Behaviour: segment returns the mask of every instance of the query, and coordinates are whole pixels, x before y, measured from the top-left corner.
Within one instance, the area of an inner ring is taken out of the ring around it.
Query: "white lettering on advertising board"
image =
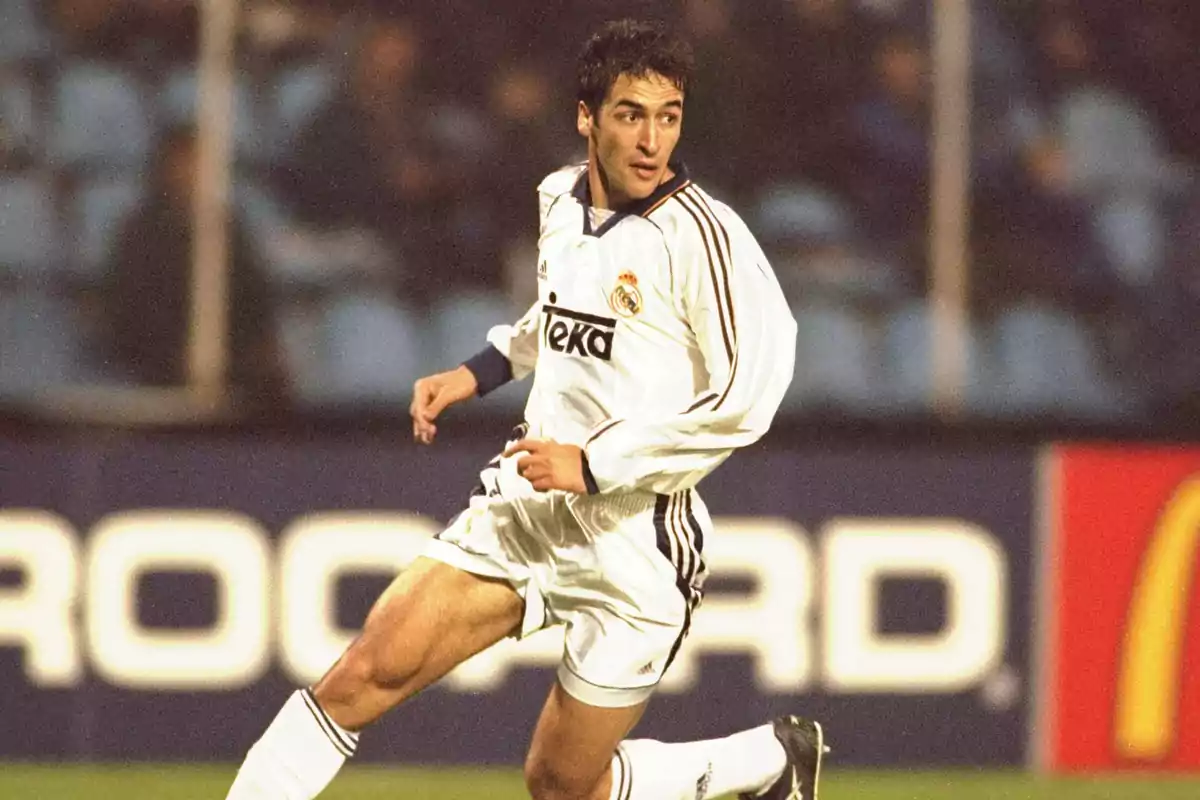
[[[65,520],[43,511],[0,511],[0,569],[16,569],[23,577],[16,587],[0,587],[0,646],[20,647],[27,680],[38,687],[71,687],[82,683],[86,667],[113,686],[151,690],[223,691],[252,684],[264,675],[274,659],[297,684],[315,682],[356,635],[337,624],[337,581],[348,574],[399,572],[418,555],[438,524],[428,517],[400,512],[340,512],[305,515],[286,526],[275,549],[267,532],[251,518],[231,512],[188,510],[130,510],[101,519],[87,537],[79,537]],[[750,587],[743,593],[712,592],[695,616],[689,638],[660,688],[667,692],[688,692],[701,681],[706,654],[748,654],[758,687],[768,693],[801,693],[817,687],[835,693],[951,693],[981,685],[1001,668],[1007,634],[1008,579],[1005,552],[993,536],[973,523],[954,519],[829,519],[815,542],[800,525],[780,518],[717,517],[717,533],[705,545],[712,578],[733,578]],[[150,629],[138,620],[137,595],[141,577],[156,571],[198,571],[210,576],[216,587],[216,619],[206,629]],[[562,629],[553,627],[519,642],[507,640],[467,661],[444,679],[443,686],[455,691],[484,691],[499,687],[515,667],[556,665],[562,653]],[[919,634],[880,633],[877,625],[880,581],[891,578],[933,579],[945,586],[946,619],[939,631]]]

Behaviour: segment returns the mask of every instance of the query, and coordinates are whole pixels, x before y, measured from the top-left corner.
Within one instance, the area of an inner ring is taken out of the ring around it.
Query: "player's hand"
[[[538,491],[547,491],[555,489],[586,495],[587,489],[583,475],[582,449],[575,445],[561,444],[551,440],[521,439],[511,444],[504,452],[505,457],[523,452],[527,454],[517,461],[517,472]]]
[[[446,407],[474,396],[478,387],[477,381],[473,373],[464,365],[453,370],[436,374],[415,381],[410,411],[413,422],[413,435],[415,440],[423,444],[431,444],[438,431],[434,421]]]

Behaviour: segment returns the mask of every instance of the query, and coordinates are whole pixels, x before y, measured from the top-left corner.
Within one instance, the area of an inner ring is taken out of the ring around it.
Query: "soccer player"
[[[734,451],[757,440],[768,428],[792,376],[796,326],[766,258],[741,219],[698,187],[672,155],[679,138],[693,61],[688,47],[662,26],[625,20],[608,24],[587,41],[579,59],[577,128],[587,141],[588,162],[553,173],[540,184],[539,301],[516,323],[491,329],[487,348],[458,368],[416,381],[411,409],[414,438],[430,445],[444,408],[533,373],[524,424],[484,471],[470,504],[380,596],[358,637],[316,686],[295,692],[248,754],[228,796],[230,800],[315,798],[355,750],[361,730],[469,657],[502,639],[563,622],[566,633],[563,657],[533,735],[524,769],[534,800],[699,800],[733,793],[776,800],[814,800],[824,747],[821,725],[792,715],[718,740],[672,743],[627,738],[686,635],[706,574],[704,545],[713,523],[694,486]]]

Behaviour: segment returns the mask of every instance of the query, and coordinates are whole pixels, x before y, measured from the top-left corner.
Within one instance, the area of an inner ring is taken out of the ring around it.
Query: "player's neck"
[[[610,193],[607,179],[597,160],[593,158],[589,159],[587,175],[589,195],[589,204],[592,208],[620,212],[640,201],[640,198],[615,197]],[[661,186],[675,177],[675,171],[668,166],[663,175],[658,185]]]
[[[608,188],[608,181],[595,158],[589,160],[587,176],[588,184],[588,195],[589,205],[595,209],[607,210],[612,209],[612,202]]]

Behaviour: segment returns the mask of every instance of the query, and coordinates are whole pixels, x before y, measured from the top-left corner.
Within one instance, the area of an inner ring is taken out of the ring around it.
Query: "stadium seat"
[[[1170,196],[1186,188],[1188,169],[1176,163],[1166,146],[1160,126],[1135,97],[1109,87],[1085,86],[1066,93],[1057,109],[1073,192],[1084,197],[1094,210],[1097,237],[1110,261],[1124,280],[1132,285],[1146,285],[1164,265],[1168,222],[1166,210]]]
[[[1028,302],[1007,309],[996,319],[993,328],[998,370],[997,383],[1002,412],[1015,414],[1040,413],[1071,417],[1090,418],[1113,416],[1129,406],[1129,398],[1116,388],[1104,373],[1094,340],[1084,325],[1069,314],[1045,304]]]
[[[0,121],[0,158],[11,164],[30,160],[41,153],[43,134],[39,127],[40,117],[38,112],[39,98],[35,83],[30,76],[15,71],[6,73],[0,68]]]
[[[292,217],[276,195],[260,183],[239,175],[234,178],[233,205],[248,237],[265,262],[273,280],[286,290],[354,284],[363,278],[402,271],[402,264],[381,237],[366,228],[349,228],[326,230],[301,224]]]
[[[0,399],[9,400],[29,399],[39,391],[81,380],[84,374],[82,351],[77,325],[69,307],[56,296],[34,289],[0,292]]]
[[[424,338],[420,318],[408,309],[384,296],[366,291],[348,291],[336,294],[323,305],[306,314],[297,308],[285,313],[281,324],[285,353],[295,379],[297,400],[302,405],[348,405],[407,404],[413,382],[420,376]]]
[[[469,292],[453,293],[436,303],[430,312],[430,346],[425,370],[433,372],[453,368],[486,347],[486,335],[492,326],[515,322],[526,309],[515,309],[506,296],[500,293],[487,291]],[[512,383],[485,397],[480,406],[496,409],[512,409],[523,406],[529,387],[528,381]]]
[[[121,176],[103,176],[85,180],[76,187],[70,202],[69,222],[74,246],[68,258],[79,275],[97,278],[101,276],[122,226],[130,214],[136,209],[143,194],[142,182],[132,175]]]
[[[488,291],[470,292],[465,291],[451,294],[435,303],[431,309],[430,320],[433,346],[429,355],[435,362],[427,366],[434,367],[445,364],[457,364],[479,351],[486,343],[485,338],[489,329],[495,325],[514,322],[522,312],[514,310],[504,295]]]
[[[847,306],[821,303],[809,303],[793,307],[792,311],[798,325],[796,359],[794,377],[785,400],[786,405],[802,409],[813,407],[852,411],[863,411],[877,407],[881,399],[878,392],[878,363],[869,319]]]
[[[1076,189],[1098,199],[1113,189],[1166,189],[1175,181],[1174,170],[1163,144],[1161,132],[1151,115],[1147,114],[1134,98],[1114,89],[1086,86],[1071,91],[1064,96],[1057,107],[1069,170]]]
[[[53,195],[49,181],[37,171],[0,176],[0,274],[6,274],[10,277],[35,278],[47,275],[57,266],[60,250],[60,231]]]
[[[762,193],[752,212],[756,230],[769,242],[789,240],[808,241],[842,241],[852,236],[853,220],[843,201],[833,194],[819,187],[802,183],[790,183],[773,186]]]
[[[1097,238],[1124,283],[1133,286],[1146,286],[1158,279],[1166,260],[1167,242],[1167,222],[1152,196],[1136,192],[1125,192],[1107,199],[1094,210]]]
[[[885,379],[883,391],[889,408],[903,413],[928,411],[932,409],[934,382],[932,351],[932,322],[928,303],[922,299],[901,303],[887,313],[883,323],[882,343]],[[966,367],[964,393],[964,411],[987,415],[996,409],[995,391],[987,345],[973,325],[966,329]]]
[[[302,259],[308,270],[288,268],[286,248],[280,246],[280,241],[286,237],[292,226],[283,207],[272,193],[260,184],[236,173],[233,177],[231,206],[233,211],[245,227],[245,232],[275,278],[285,284],[301,278],[306,271],[319,270],[319,259]],[[298,249],[300,253],[309,254],[303,249]]]
[[[322,64],[307,64],[283,71],[278,75],[273,88],[273,112],[275,129],[271,138],[276,147],[284,150],[293,144],[297,135],[310,123],[333,96],[337,87],[334,73]]]
[[[63,68],[55,85],[53,104],[53,130],[50,140],[50,157],[57,166],[93,170],[139,169],[148,162],[155,135],[150,109],[136,80],[123,70],[95,62],[77,61]]]
[[[35,9],[35,0],[5,0],[3,7],[3,23],[0,27],[0,65],[36,58],[45,55],[49,49],[49,41],[43,28],[39,23]]]
[[[271,135],[263,117],[270,117],[258,105],[244,83],[237,82],[233,88],[232,110],[233,120],[233,145],[237,158],[265,164],[273,155]],[[196,120],[198,98],[197,79],[195,71],[191,69],[180,69],[168,75],[158,97],[158,112],[170,125],[189,124]]]

